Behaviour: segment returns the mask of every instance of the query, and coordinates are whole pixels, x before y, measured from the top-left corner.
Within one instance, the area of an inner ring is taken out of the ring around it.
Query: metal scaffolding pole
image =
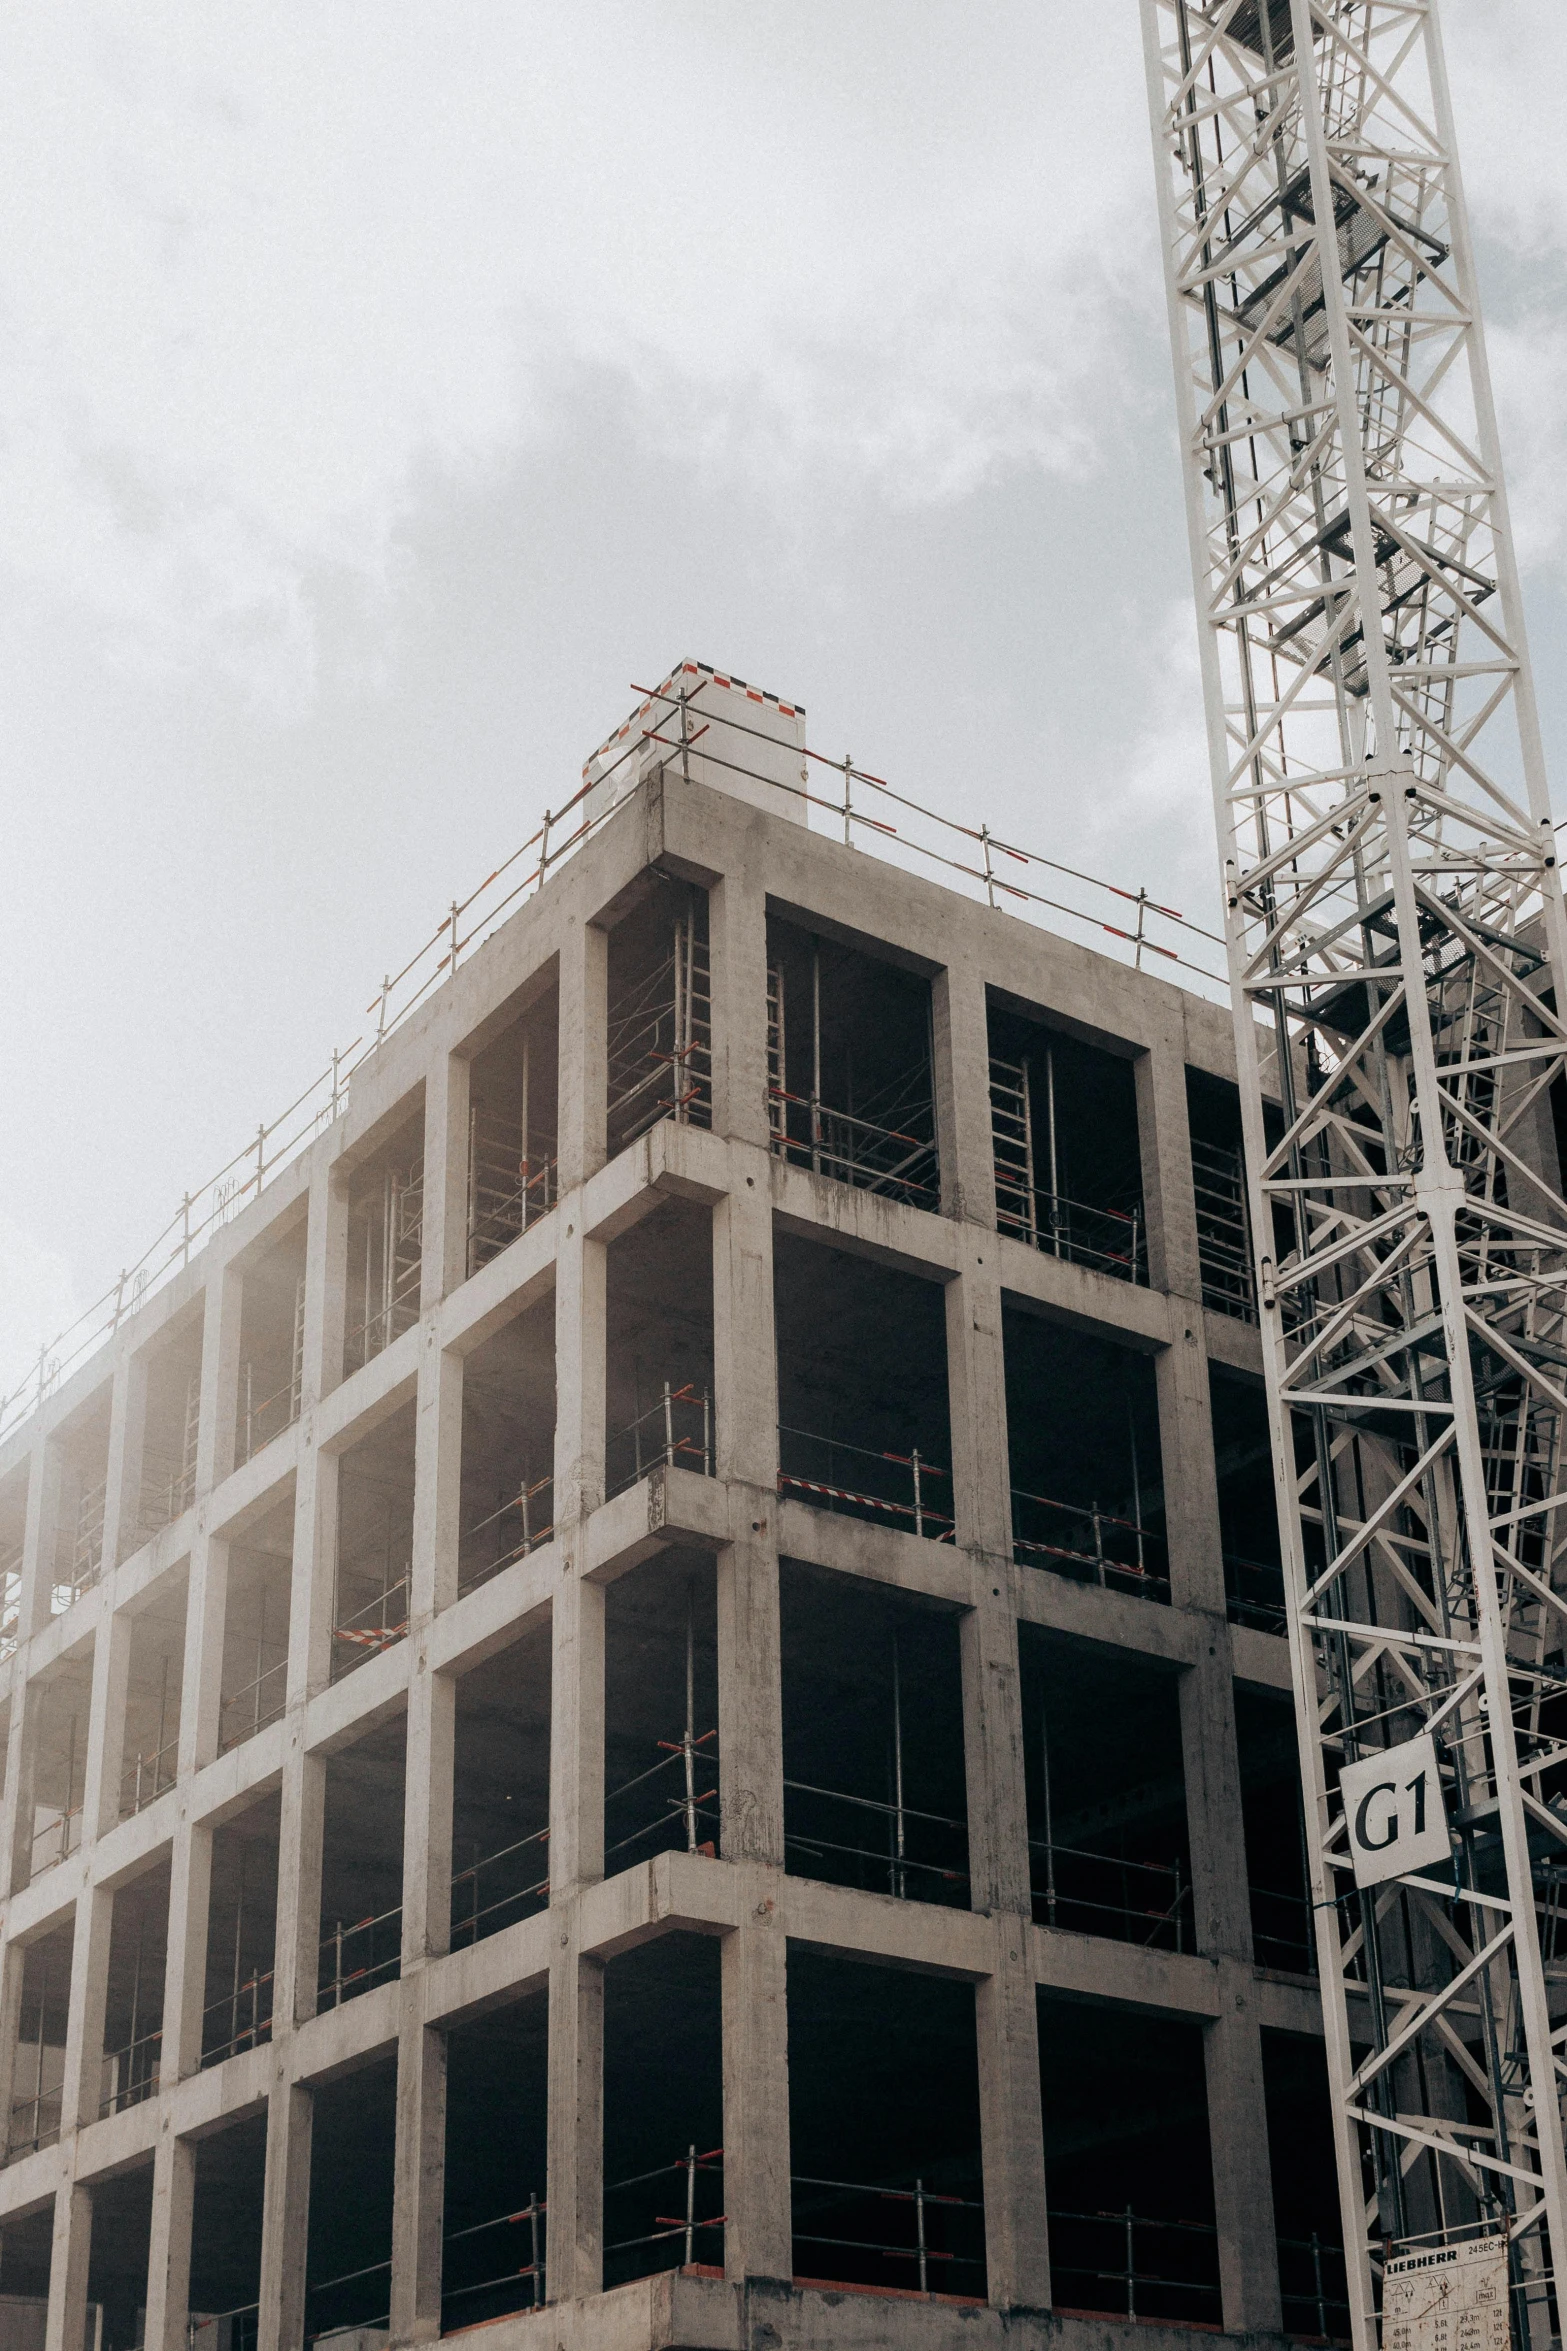
[[[1257,1270],[1353,2328],[1359,2351],[1376,2343],[1376,2268],[1412,2248],[1491,2238],[1506,2248],[1516,2342],[1557,2335],[1552,2258],[1567,2242],[1567,2168],[1539,1912],[1566,1837],[1567,1565],[1563,1562],[1567,1221],[1548,1105],[1567,1064],[1558,979],[1567,933],[1434,0],[1142,0]],[[1267,1142],[1264,1093],[1281,1105],[1283,1133]]]

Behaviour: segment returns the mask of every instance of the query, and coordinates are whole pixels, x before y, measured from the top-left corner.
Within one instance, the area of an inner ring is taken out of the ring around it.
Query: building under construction
[[[480,2325],[519,2347],[1108,2343],[1141,2326],[1341,2338],[1347,2316],[1228,1011],[807,827],[802,711],[688,662],[590,764],[585,837],[543,886],[359,1065],[330,1122],[42,1399],[0,1452],[6,1603],[0,2335],[18,2351],[290,2351],[330,2336],[401,2345]]]

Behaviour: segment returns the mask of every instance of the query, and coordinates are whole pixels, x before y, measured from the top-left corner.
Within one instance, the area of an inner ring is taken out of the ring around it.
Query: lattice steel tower
[[[1567,2180],[1559,2102],[1567,1946],[1558,1911],[1567,1858],[1567,1464],[1567,1223],[1554,1136],[1567,1039],[1554,1007],[1567,937],[1435,0],[1142,0],[1231,972],[1323,1998],[1356,2343],[1376,2342],[1374,2275],[1382,2252],[1498,2234],[1510,2239],[1514,2340],[1559,2336],[1551,2253],[1567,2243]],[[1433,1738],[1451,1846],[1375,1882],[1414,1831],[1422,1749],[1386,1761],[1389,1748]]]

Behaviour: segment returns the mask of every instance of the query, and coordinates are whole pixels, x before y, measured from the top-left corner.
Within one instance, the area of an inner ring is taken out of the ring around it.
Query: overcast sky
[[[954,815],[991,824],[1211,919],[1211,835],[1135,0],[556,0],[79,2],[0,14],[0,681],[5,717],[0,893],[0,1386],[356,1028],[365,999],[458,896],[529,832],[652,673],[689,653],[805,702],[814,745],[858,760]],[[1554,773],[1567,778],[1562,632],[1567,606],[1567,9],[1560,0],[1446,0],[1445,19]]]

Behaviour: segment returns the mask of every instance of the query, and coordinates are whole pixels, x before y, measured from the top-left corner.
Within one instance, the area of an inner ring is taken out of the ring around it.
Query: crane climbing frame
[[[1376,2344],[1379,2273],[1387,2258],[1494,2238],[1519,2346],[1562,2336],[1553,2266],[1567,2244],[1567,2169],[1560,2112],[1567,1982],[1557,1921],[1567,1858],[1567,1225],[1552,1109],[1567,1110],[1562,897],[1435,0],[1141,0],[1244,1117],[1328,2058],[1356,2351]],[[1394,1838],[1398,1747],[1417,1738],[1438,1761],[1450,1858],[1390,1875],[1368,1846]],[[1340,1772],[1391,1753],[1377,1807],[1341,1799]]]

